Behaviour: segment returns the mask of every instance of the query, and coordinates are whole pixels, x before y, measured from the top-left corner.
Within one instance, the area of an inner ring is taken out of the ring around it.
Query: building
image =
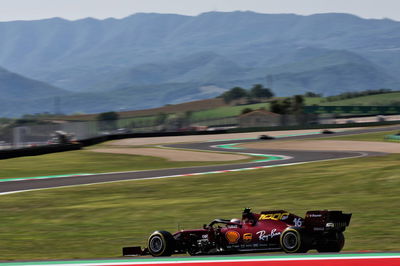
[[[267,127],[280,126],[281,124],[281,115],[275,113],[260,109],[261,110],[257,110],[247,113],[243,114],[239,116],[239,127],[243,128],[256,127]]]

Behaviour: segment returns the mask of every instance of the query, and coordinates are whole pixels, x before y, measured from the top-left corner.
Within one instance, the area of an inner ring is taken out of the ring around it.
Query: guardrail
[[[61,152],[81,149],[82,145],[79,143],[75,143],[77,144],[53,144],[44,146],[40,146],[28,147],[14,149],[0,150],[0,159],[7,159],[26,156],[30,156],[41,155],[51,153]]]
[[[268,131],[291,130],[312,129],[316,129],[339,128],[343,128],[362,127],[391,125],[395,125],[400,124],[400,121],[383,121],[381,122],[374,122],[358,123],[336,124],[324,124],[302,125],[287,126],[265,127],[242,128],[236,128],[227,130],[227,133],[236,133],[253,132]]]
[[[12,149],[13,148],[8,149],[0,150],[0,159],[7,159],[25,156],[30,156],[41,155],[51,153],[62,152],[67,151],[78,150],[85,146],[89,146],[101,143],[107,141],[127,138],[150,137],[172,136],[195,135],[219,134],[226,133],[226,130],[218,130],[216,131],[205,131],[183,132],[166,132],[144,133],[130,133],[124,134],[106,135],[95,137],[79,140],[79,142],[75,144],[52,144],[40,146],[27,147]]]
[[[400,133],[396,135],[387,135],[385,136],[385,140],[389,140],[400,141]]]
[[[385,121],[383,122],[355,123],[347,124],[323,124],[300,126],[261,127],[255,128],[237,128],[225,130],[205,131],[166,132],[140,133],[130,133],[107,135],[98,136],[79,140],[79,144],[53,144],[41,146],[30,147],[0,150],[0,159],[6,159],[27,156],[31,156],[59,152],[82,149],[80,148],[97,144],[107,141],[128,138],[151,137],[176,136],[193,135],[223,134],[226,133],[253,132],[268,131],[287,130],[310,129],[342,128],[351,127],[365,127],[369,126],[392,125],[400,124],[400,121]],[[400,140],[400,136],[396,135],[389,135],[391,140]]]

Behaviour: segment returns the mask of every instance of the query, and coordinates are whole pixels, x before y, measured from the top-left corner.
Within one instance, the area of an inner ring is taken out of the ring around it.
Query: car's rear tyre
[[[164,256],[169,256],[173,253],[174,249],[174,241],[173,237],[169,232],[165,231],[155,231],[155,232],[151,234],[148,240],[148,249],[150,254],[155,257]]]
[[[345,240],[344,236],[342,232],[337,232],[333,234],[327,237],[327,238],[322,245],[321,243],[317,248],[317,251],[320,252],[340,252],[344,246]]]
[[[309,249],[307,244],[306,243],[306,237],[302,230],[299,228],[288,228],[281,234],[280,241],[281,248],[287,253],[306,253]]]

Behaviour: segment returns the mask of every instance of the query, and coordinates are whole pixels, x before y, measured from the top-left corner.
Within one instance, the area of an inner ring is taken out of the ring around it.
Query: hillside
[[[251,12],[208,12],[195,17],[169,14],[137,14],[121,19],[108,19],[104,20],[86,19],[71,21],[58,18],[35,21],[0,22],[0,31],[4,40],[0,45],[0,64],[10,69],[65,88],[81,91],[96,88],[97,80],[109,76],[111,81],[114,75],[119,76],[121,72],[128,71],[142,65],[173,65],[180,60],[187,60],[189,68],[202,60],[189,60],[197,54],[214,53],[217,58],[221,57],[234,63],[227,68],[256,68],[263,69],[272,65],[276,66],[295,63],[300,58],[310,58],[331,50],[345,50],[354,52],[384,67],[389,65],[382,60],[390,55],[391,75],[398,72],[399,52],[392,48],[397,47],[400,34],[400,22],[386,20],[368,20],[345,14],[318,14],[309,16],[260,14]],[[129,86],[140,85],[140,80],[136,83],[130,83]],[[220,81],[232,80],[221,76]],[[263,72],[261,78],[268,74]],[[159,82],[156,78],[153,84]]]
[[[38,98],[60,96],[70,94],[66,91],[42,82],[24,77],[0,67],[0,99],[21,99],[25,98],[34,99]]]
[[[326,95],[332,95],[348,91],[385,88],[400,89],[400,50],[398,45],[400,36],[400,22],[389,20],[364,19],[348,14],[319,14],[307,16],[288,14],[260,14],[252,12],[210,12],[195,16],[187,16],[168,14],[137,14],[121,19],[111,19],[99,20],[90,18],[72,21],[57,18],[34,21],[0,22],[0,64],[14,72],[76,93],[61,100],[61,110],[66,113],[81,112],[92,113],[113,110],[136,110],[213,97],[220,94],[223,90],[238,86],[249,87],[258,82],[271,87],[278,96],[285,96],[312,91]],[[47,109],[49,99],[43,99],[39,101],[26,103],[28,112],[42,112]]]
[[[341,100],[329,102],[325,101],[319,103],[319,105],[330,106],[352,106],[350,105],[359,106],[385,106],[394,105],[399,106],[400,104],[400,92],[395,92],[391,93],[388,93],[373,95],[359,97]]]
[[[209,99],[193,101],[178,104],[168,105],[162,107],[139,110],[131,111],[125,111],[119,112],[120,118],[136,118],[142,121],[154,120],[156,116],[161,113],[170,114],[182,114],[186,112],[191,112],[191,118],[193,121],[197,121],[227,118],[240,115],[244,109],[249,108],[255,110],[260,108],[269,109],[271,103],[267,102],[264,102],[252,104],[236,105],[230,105],[225,103],[222,98],[211,98]],[[392,92],[390,93],[385,93],[351,98],[342,100],[328,101],[326,97],[304,97],[306,107],[316,104],[323,106],[348,106],[355,105],[366,106],[370,105],[375,106],[400,105],[400,92]],[[61,117],[59,119],[64,120],[75,121],[96,120],[97,114],[87,114],[83,115],[73,115]],[[276,97],[271,100],[283,99],[280,97]]]
[[[180,83],[175,84],[167,84],[157,85],[137,86],[114,90],[110,92],[86,92],[74,93],[70,92],[57,98],[59,102],[60,111],[65,114],[82,113],[99,113],[112,110],[115,111],[141,110],[150,108],[163,106],[166,102],[172,104],[189,102],[198,99],[206,99],[222,92],[220,88],[212,86],[204,86],[194,83]],[[48,112],[54,114],[55,102],[55,97],[47,95],[41,97],[13,99],[0,99],[0,117],[18,117],[27,114]]]

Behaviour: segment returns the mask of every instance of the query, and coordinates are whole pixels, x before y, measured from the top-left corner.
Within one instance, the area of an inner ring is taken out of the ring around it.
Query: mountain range
[[[217,96],[225,90],[235,86],[249,87],[257,83],[270,87],[280,97],[309,91],[331,95],[348,91],[385,88],[400,89],[400,22],[386,19],[364,19],[348,14],[332,13],[303,16],[291,14],[262,14],[251,12],[210,12],[195,16],[188,16],[169,14],[140,13],[121,19],[111,19],[99,20],[90,18],[74,21],[56,18],[33,21],[0,22],[0,116],[18,116],[26,113],[53,112],[57,97],[61,110],[66,113],[81,112],[89,113],[116,110],[140,109]]]

